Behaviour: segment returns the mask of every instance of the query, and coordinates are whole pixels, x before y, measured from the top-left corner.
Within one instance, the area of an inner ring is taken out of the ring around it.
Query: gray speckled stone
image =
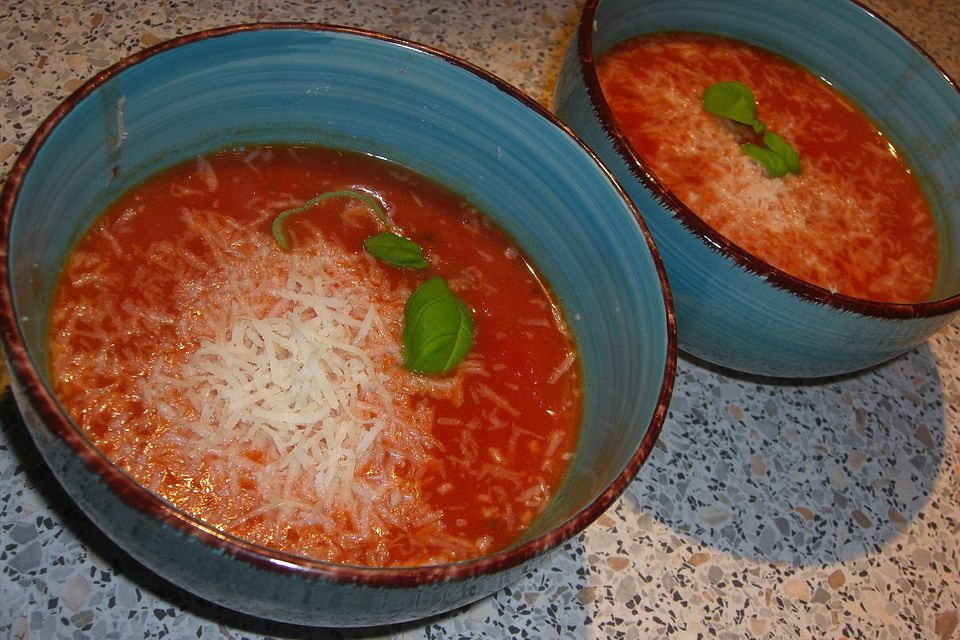
[[[580,536],[557,551],[546,566],[490,598],[438,618],[375,630],[331,631],[331,637],[374,638],[566,637],[570,638],[741,637],[956,638],[960,597],[957,536],[960,519],[960,335],[956,324],[904,357],[860,375],[813,383],[790,384],[735,377],[684,359],[679,364],[676,390],[661,441],[623,498]],[[0,7],[1,160],[3,176],[41,119],[86,78],[130,52],[173,36],[231,23],[272,20],[310,20],[365,27],[424,42],[460,56],[503,77],[546,105],[579,8],[575,2],[493,1],[340,3],[260,2],[238,3],[126,0],[93,4],[24,1]],[[253,619],[203,602],[147,572],[112,544],[73,506],[46,469],[18,421],[9,392],[0,398],[0,638],[317,638],[316,631]],[[953,77],[960,77],[960,12],[950,0],[870,0],[866,2],[927,49]]]

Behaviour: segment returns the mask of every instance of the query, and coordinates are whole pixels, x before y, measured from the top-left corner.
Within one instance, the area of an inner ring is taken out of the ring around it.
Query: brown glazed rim
[[[676,367],[676,332],[672,303],[663,266],[649,233],[634,205],[609,171],[600,162],[594,153],[574,134],[541,105],[515,87],[472,64],[440,50],[400,38],[356,28],[310,23],[277,22],[226,26],[177,37],[131,55],[94,76],[64,100],[39,126],[12,168],[0,198],[0,318],[0,331],[11,367],[10,375],[21,383],[26,397],[50,430],[63,440],[128,506],[197,539],[210,548],[265,570],[316,580],[378,587],[405,588],[440,581],[456,581],[509,569],[543,553],[583,530],[615,501],[626,488],[648,456],[662,428],[673,387]],[[50,390],[45,386],[28,354],[13,307],[8,248],[12,215],[22,181],[47,137],[78,103],[115,75],[155,55],[202,40],[253,31],[284,29],[343,33],[412,48],[441,59],[483,79],[520,102],[572,137],[596,162],[630,208],[645,237],[656,268],[663,293],[668,341],[662,382],[655,410],[638,448],[624,468],[604,491],[562,524],[536,538],[483,557],[444,565],[402,568],[363,567],[325,562],[264,547],[219,531],[176,508],[142,486],[106,458],[67,417]]]
[[[612,112],[602,93],[596,71],[593,50],[593,28],[597,6],[601,0],[587,0],[577,25],[579,70],[596,117],[615,150],[637,180],[651,191],[657,201],[668,211],[691,233],[712,249],[727,257],[734,263],[769,282],[772,286],[785,290],[803,299],[835,309],[883,319],[905,319],[934,317],[960,309],[960,294],[933,301],[916,303],[897,303],[876,301],[835,293],[800,279],[769,264],[742,248],[708,224],[681,201],[656,175],[653,169],[632,147],[617,125]],[[931,56],[894,26],[855,0],[842,0],[854,5],[871,17],[880,21],[910,45],[930,63],[956,92],[960,93],[960,89]]]

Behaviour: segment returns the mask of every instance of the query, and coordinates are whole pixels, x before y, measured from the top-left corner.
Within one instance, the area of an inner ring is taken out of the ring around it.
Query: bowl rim
[[[937,300],[909,303],[877,301],[834,292],[796,277],[768,263],[741,247],[710,225],[679,199],[656,175],[655,171],[632,147],[616,123],[613,113],[603,95],[596,72],[593,48],[593,35],[597,6],[603,0],[587,0],[576,25],[577,43],[576,60],[592,109],[605,135],[634,178],[652,193],[656,201],[677,219],[684,228],[709,248],[730,259],[733,263],[770,284],[808,301],[841,311],[882,319],[914,319],[934,317],[960,310],[960,292]],[[854,6],[871,18],[877,20],[910,46],[930,64],[956,93],[960,94],[960,87],[931,56],[887,20],[856,0],[840,0]]]
[[[5,348],[11,381],[20,385],[24,397],[50,431],[63,440],[82,461],[129,507],[201,542],[204,546],[261,569],[318,581],[376,587],[407,588],[439,581],[460,581],[513,568],[552,549],[586,528],[617,499],[633,479],[649,455],[662,429],[675,380],[677,353],[676,328],[672,300],[663,264],[643,219],[621,185],[590,148],[577,135],[537,101],[497,76],[450,53],[404,38],[360,28],[312,22],[265,22],[229,25],[178,36],[129,55],[90,78],[67,97],[41,122],[10,170],[0,198],[0,337]],[[629,209],[644,236],[660,283],[667,341],[658,401],[638,447],[622,470],[605,489],[565,521],[541,535],[484,556],[447,564],[407,567],[370,567],[333,563],[272,549],[223,532],[179,509],[141,485],[101,453],[67,415],[43,381],[27,350],[13,306],[9,246],[12,216],[24,178],[49,135],[78,103],[113,77],[143,61],[166,51],[210,39],[251,32],[281,30],[335,33],[420,51],[476,76],[527,107],[572,138],[583,152],[587,153]]]

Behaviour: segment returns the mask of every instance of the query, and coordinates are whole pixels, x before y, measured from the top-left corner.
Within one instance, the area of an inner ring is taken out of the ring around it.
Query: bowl
[[[641,211],[665,263],[676,310],[679,348],[694,357],[741,372],[785,378],[810,378],[854,372],[885,361],[915,347],[953,319],[960,306],[960,136],[955,135],[960,107],[958,87],[919,49],[888,23],[862,6],[846,0],[776,1],[758,0],[588,0],[559,71],[553,111],[588,143],[619,179]],[[793,61],[836,86],[884,130],[914,168],[931,205],[940,245],[939,269],[931,301],[913,304],[884,303],[840,295],[793,277],[750,254],[703,221],[666,188],[643,158],[632,149],[617,125],[601,91],[595,67],[595,58],[612,46],[633,36],[664,31],[690,31],[724,36],[752,43]]]
[[[561,543],[584,529],[620,495],[648,456],[663,423],[673,383],[676,351],[672,308],[661,263],[636,209],[589,149],[546,110],[511,86],[470,64],[439,51],[390,36],[347,28],[300,23],[234,26],[181,37],[133,55],[86,82],[44,121],[13,166],[1,197],[0,327],[13,391],[26,426],[47,463],[71,497],[106,535],[152,571],[202,598],[251,615],[291,623],[335,627],[385,624],[438,614],[484,597],[528,572]],[[581,431],[569,471],[556,495],[520,541],[501,551],[458,563],[411,568],[375,568],[340,565],[280,552],[222,533],[149,492],[106,458],[73,424],[51,391],[46,330],[55,280],[73,244],[109,202],[161,168],[231,145],[255,143],[318,144],[388,158],[455,190],[493,218],[536,263],[569,317],[581,359],[585,391]]]

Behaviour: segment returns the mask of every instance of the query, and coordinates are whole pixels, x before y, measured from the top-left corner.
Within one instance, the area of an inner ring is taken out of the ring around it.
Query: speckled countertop
[[[437,619],[377,629],[316,631],[246,617],[198,600],[147,571],[114,546],[75,508],[43,464],[25,433],[8,390],[0,396],[0,638],[353,638],[543,637],[898,638],[958,638],[960,505],[960,321],[909,354],[869,372],[837,380],[791,384],[737,377],[682,359],[671,408],[658,446],[624,496],[583,534],[552,555],[547,564],[500,593]],[[58,3],[24,0],[0,5],[0,159],[3,177],[39,121],[86,78],[129,53],[167,38],[213,26],[265,20],[306,20],[363,27],[410,38],[454,53],[492,71],[548,105],[560,58],[580,8],[570,1],[342,2],[127,1]],[[870,0],[866,3],[922,45],[953,78],[960,78],[960,7],[952,0]]]

